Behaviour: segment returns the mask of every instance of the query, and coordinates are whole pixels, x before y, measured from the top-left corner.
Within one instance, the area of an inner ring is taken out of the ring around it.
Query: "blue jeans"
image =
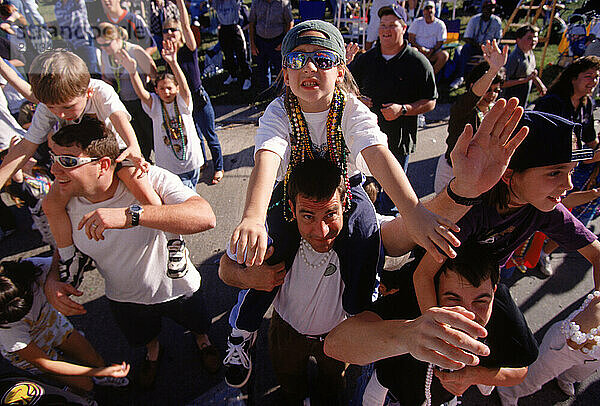
[[[193,104],[193,111],[192,113],[195,125],[199,136],[203,136],[207,143],[211,154],[215,171],[223,170],[223,157],[221,147],[215,129],[215,114],[209,97],[203,87],[192,92]],[[206,156],[203,143],[201,138],[201,145],[204,159],[206,162]]]
[[[199,179],[200,174],[200,170],[201,169],[197,168],[196,169],[180,174],[177,175],[181,180],[184,185],[190,188],[194,191],[196,191],[196,187]]]
[[[377,198],[375,203],[374,203],[376,210],[379,214],[386,215],[396,216],[398,214],[398,210],[393,202],[390,197],[386,194],[384,190],[382,189]],[[400,164],[406,173],[408,165],[409,159],[409,155],[403,156],[397,157]]]
[[[481,50],[474,47],[468,43],[466,43],[455,50],[455,54],[454,58],[456,63],[457,77],[464,77],[466,73],[467,64],[473,55],[481,55]]]

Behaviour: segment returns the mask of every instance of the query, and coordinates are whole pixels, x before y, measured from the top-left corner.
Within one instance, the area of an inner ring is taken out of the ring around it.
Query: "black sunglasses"
[[[165,34],[169,34],[180,31],[179,28],[163,28],[162,33]]]

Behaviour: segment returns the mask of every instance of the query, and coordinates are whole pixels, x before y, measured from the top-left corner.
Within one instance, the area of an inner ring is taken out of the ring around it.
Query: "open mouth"
[[[305,80],[301,82],[301,86],[305,88],[314,88],[319,86],[319,82],[313,79],[308,79],[310,80]]]
[[[548,199],[554,203],[557,204],[561,202],[562,198],[563,197],[567,194],[565,193],[562,194],[558,196],[548,196]]]

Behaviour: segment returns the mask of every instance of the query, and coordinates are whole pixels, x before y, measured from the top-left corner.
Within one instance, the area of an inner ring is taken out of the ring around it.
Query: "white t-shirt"
[[[72,329],[71,324],[51,306],[47,300],[43,290],[43,286],[52,261],[52,257],[47,258],[34,258],[26,259],[42,269],[42,273],[34,283],[33,292],[33,302],[30,310],[23,319],[6,325],[5,328],[0,328],[0,350],[5,357],[10,357],[9,353],[13,353],[23,349],[33,342],[45,352],[50,354],[50,348],[60,344],[64,338],[64,332]]]
[[[12,114],[10,113],[3,89],[0,89],[0,151],[2,151],[9,148],[12,137],[22,138],[25,134],[25,131],[18,123]]]
[[[92,94],[88,100],[85,108],[83,114],[94,115],[116,134],[120,148],[125,148],[126,144],[121,138],[116,131],[110,120],[110,116],[117,111],[122,111],[127,113],[127,119],[131,121],[131,117],[125,107],[112,87],[103,81],[95,79],[90,79],[89,89],[92,89]],[[46,141],[50,133],[54,133],[64,126],[79,123],[79,119],[71,121],[60,119],[49,110],[45,104],[39,103],[32,119],[33,120],[24,138],[35,144],[41,144]]]
[[[417,44],[423,47],[430,49],[434,47],[439,41],[445,41],[447,38],[447,30],[443,21],[439,19],[435,18],[433,22],[427,23],[423,17],[421,17],[413,21],[408,30],[409,34],[415,34]]]
[[[176,174],[182,174],[199,168],[203,165],[204,161],[201,150],[200,140],[196,130],[192,115],[193,106],[191,99],[188,107],[180,95],[177,96],[178,107],[183,121],[184,131],[187,135],[188,142],[185,146],[185,160],[180,160],[175,156],[170,143],[168,146],[165,141],[167,134],[163,124],[163,117],[161,104],[161,100],[156,94],[152,93],[152,109],[142,102],[142,108],[152,120],[155,156],[156,165],[169,171]],[[166,105],[168,116],[174,119],[175,115],[174,102]],[[181,147],[181,143],[175,142],[174,148]],[[179,156],[183,156],[183,150],[176,151]]]
[[[112,229],[104,231],[104,240],[97,241],[88,239],[84,230],[77,230],[77,226],[84,215],[98,208],[125,208],[135,203],[139,203],[120,180],[117,189],[113,197],[100,203],[92,203],[83,197],[73,197],[66,206],[73,228],[73,242],[79,250],[93,258],[106,283],[105,293],[108,298],[115,301],[148,304],[160,303],[194,293],[200,287],[200,275],[189,261],[188,266],[191,267],[183,278],[173,280],[166,275],[168,256],[166,245],[167,239],[164,231],[140,226],[125,229]],[[182,203],[197,194],[183,184],[177,176],[153,165],[148,173],[150,183],[166,205]]]
[[[326,253],[319,253],[315,251],[307,244],[309,248],[302,247],[304,240],[300,246],[291,267],[288,271],[273,303],[274,308],[280,316],[284,320],[298,332],[305,335],[321,335],[329,332],[346,318],[347,314],[342,305],[342,296],[344,289],[344,283],[341,276],[338,254],[333,250]],[[228,256],[234,261],[236,260],[228,245],[227,252]],[[316,268],[307,265],[305,261],[315,265],[323,264]]]
[[[350,153],[348,157],[348,168],[350,176],[358,171],[370,176],[366,162],[360,153],[364,149],[373,145],[383,145],[387,147],[387,137],[380,129],[377,123],[377,116],[373,113],[360,101],[353,94],[349,94],[346,103],[341,122],[344,139]],[[283,97],[279,97],[270,103],[259,121],[259,126],[255,138],[255,153],[261,149],[269,150],[277,154],[282,160],[278,172],[277,179],[282,180],[286,172],[290,157],[290,140],[291,126],[284,106]],[[325,152],[327,144],[326,123],[329,110],[316,113],[304,113],[312,143],[317,151]]]

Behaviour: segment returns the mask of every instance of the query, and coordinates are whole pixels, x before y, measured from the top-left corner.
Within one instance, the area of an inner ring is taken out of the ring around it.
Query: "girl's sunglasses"
[[[57,162],[60,166],[64,168],[69,169],[75,168],[91,162],[99,160],[101,158],[81,157],[76,157],[65,155],[56,155],[50,151],[50,156],[53,162]]]
[[[314,63],[316,67],[322,70],[327,70],[342,63],[342,60],[340,56],[334,52],[325,50],[310,52],[294,51],[287,54],[283,60],[284,67],[295,70],[299,70],[305,66],[309,59]]]
[[[165,34],[169,34],[174,33],[179,31],[179,28],[163,28],[162,33]]]

